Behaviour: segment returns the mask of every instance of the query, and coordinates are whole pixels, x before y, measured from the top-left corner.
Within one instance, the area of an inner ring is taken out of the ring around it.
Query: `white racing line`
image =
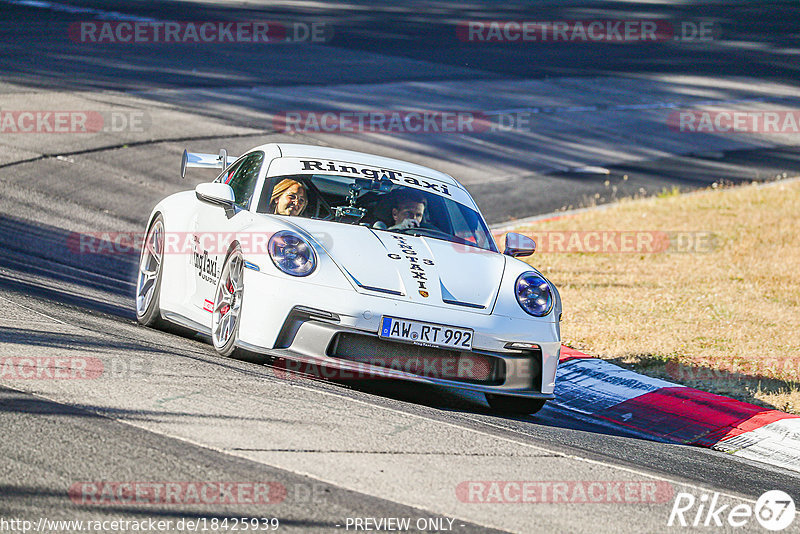
[[[449,426],[483,435],[518,445],[547,452],[553,455],[585,462],[594,465],[602,466],[655,480],[706,492],[714,491],[723,496],[755,504],[755,500],[718,491],[664,477],[603,461],[583,457],[572,454],[567,454],[538,445],[533,445],[525,442],[456,424],[421,415],[383,406],[377,406],[368,402],[327,391],[320,391],[302,386],[296,386],[306,390],[347,399],[352,402],[378,408],[386,411],[422,419],[441,425]],[[485,421],[479,421],[480,424],[506,432],[512,431],[519,432],[506,427]]]
[[[120,12],[97,9],[41,0],[0,0],[5,3],[25,7],[45,9],[53,11],[74,14],[83,14],[92,15],[101,20],[112,20],[142,22],[161,22],[157,19],[125,14]]]
[[[547,114],[604,111],[618,111],[668,109],[678,109],[685,106],[686,102],[652,102],[643,104],[622,104],[602,106],[591,105],[587,106],[545,107],[521,107],[490,111],[484,112],[489,115],[505,115],[521,113],[540,114]],[[722,104],[761,103],[771,100],[763,97],[758,97],[754,98],[730,99],[714,99],[692,102],[692,106],[716,106]]]
[[[17,307],[41,316],[58,323],[64,325],[72,327],[74,326],[68,323],[29,307],[2,296],[0,296],[0,300],[10,303]]]

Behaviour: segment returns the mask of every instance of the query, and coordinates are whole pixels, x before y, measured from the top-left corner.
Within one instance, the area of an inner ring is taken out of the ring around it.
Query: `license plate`
[[[383,316],[378,337],[412,343],[418,345],[443,347],[461,350],[472,350],[473,330],[425,322],[401,319]]]

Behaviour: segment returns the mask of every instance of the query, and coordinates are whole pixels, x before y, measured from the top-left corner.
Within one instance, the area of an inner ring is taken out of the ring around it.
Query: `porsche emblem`
[[[427,298],[429,295],[428,291],[420,290],[419,289],[419,294],[423,297]]]

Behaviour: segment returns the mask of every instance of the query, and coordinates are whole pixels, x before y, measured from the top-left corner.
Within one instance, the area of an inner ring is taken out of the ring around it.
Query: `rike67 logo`
[[[796,512],[795,503],[791,496],[781,490],[770,490],[760,496],[754,505],[743,503],[733,505],[729,503],[723,505],[718,492],[712,495],[704,494],[697,498],[693,494],[681,492],[677,494],[667,523],[668,526],[695,527],[719,527],[728,526],[736,528],[752,525],[753,517],[765,529],[772,531],[782,531],[794,523]]]

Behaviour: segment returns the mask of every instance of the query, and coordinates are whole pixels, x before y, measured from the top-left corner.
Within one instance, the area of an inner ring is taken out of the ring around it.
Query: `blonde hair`
[[[270,205],[270,212],[274,212],[277,206],[277,202],[281,195],[293,186],[298,185],[307,196],[307,188],[301,183],[292,179],[287,178],[282,180],[274,186],[271,196]]]

